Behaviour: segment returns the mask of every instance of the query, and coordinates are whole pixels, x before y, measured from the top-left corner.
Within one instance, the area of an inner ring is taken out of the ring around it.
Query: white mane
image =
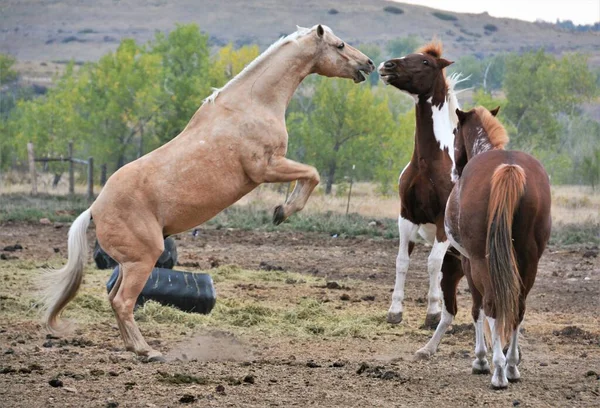
[[[456,85],[469,79],[470,76],[463,78],[461,73],[454,73],[445,79],[448,87],[448,92],[447,97],[449,110],[449,114],[452,125],[455,130],[458,125],[458,117],[456,113],[456,109],[460,109],[460,106],[458,102],[457,95],[462,92],[463,92],[469,88],[456,91]]]
[[[288,43],[293,42],[297,42],[299,38],[301,38],[311,33],[317,27],[309,28],[304,28],[297,25],[297,31],[281,38],[272,44],[262,53],[250,63],[238,74],[228,82],[221,88],[213,88],[213,93],[206,98],[205,98],[203,103],[208,103],[206,102],[214,103],[218,95],[228,87],[237,82],[256,67],[273,54],[275,50]],[[327,31],[331,32],[330,28],[326,26],[321,26]]]

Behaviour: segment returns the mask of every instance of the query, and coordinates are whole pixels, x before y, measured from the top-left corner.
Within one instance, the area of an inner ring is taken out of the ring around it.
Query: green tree
[[[260,54],[259,49],[257,45],[248,45],[235,49],[231,43],[221,49],[211,58],[210,73],[211,82],[214,87],[220,88],[239,73]]]
[[[406,55],[415,52],[418,47],[422,44],[422,40],[418,39],[420,38],[411,34],[410,36],[394,39],[387,42],[386,46],[387,58],[398,58]]]
[[[537,148],[556,148],[563,130],[560,120],[561,116],[573,117],[579,114],[579,106],[597,94],[596,79],[587,66],[587,57],[577,54],[569,55],[559,59],[540,50],[536,52],[530,52],[520,56],[512,56],[506,60],[506,73],[504,88],[508,102],[504,110],[505,117],[515,126],[515,133],[511,142],[518,148],[530,150]]]
[[[376,68],[385,60],[381,49],[378,45],[374,44],[362,44],[358,46],[358,49],[370,58],[373,62]],[[379,75],[377,72],[377,68],[368,76],[369,83],[373,86],[377,85],[379,79]]]
[[[369,86],[357,86],[346,80],[324,79],[319,77],[314,80],[314,92],[310,106],[304,108],[304,112],[297,110],[289,115],[288,127],[290,131],[290,149],[291,155],[317,167],[325,178],[325,194],[331,193],[333,184],[349,173],[352,166],[356,165],[355,176],[360,179],[386,179],[391,168],[396,178],[405,161],[411,136],[407,136],[389,109],[387,98],[378,99]]]
[[[148,47],[148,52],[159,57],[161,61],[162,69],[160,77],[153,80],[161,84],[160,94],[158,98],[161,111],[155,119],[155,127],[156,143],[162,144],[176,136],[181,132],[200,105],[203,99],[210,94],[212,81],[209,71],[210,66],[209,59],[208,36],[201,33],[198,26],[194,24],[179,25],[167,35],[161,32],[157,33],[155,39]],[[143,149],[139,149],[142,154]]]

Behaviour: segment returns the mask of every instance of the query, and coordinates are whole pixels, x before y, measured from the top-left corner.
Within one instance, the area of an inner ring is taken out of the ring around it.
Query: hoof
[[[414,360],[416,361],[429,360],[433,354],[429,351],[423,348],[422,348],[415,353]]]
[[[489,367],[480,368],[472,367],[472,374],[477,375],[489,375],[491,372]]]
[[[424,327],[422,328],[435,330],[437,327],[441,319],[441,313],[436,313],[438,314],[428,314],[426,317],[425,322],[423,326]]]
[[[502,384],[496,385],[492,383],[491,386],[492,389],[495,390],[502,390],[508,388],[508,383],[506,384]]]
[[[278,205],[280,206],[275,207],[273,215],[273,224],[278,225],[285,221],[286,218],[284,214],[284,210],[282,205]]]
[[[403,312],[394,313],[392,312],[388,312],[387,317],[387,322],[391,324],[398,324],[402,322],[403,318]]]

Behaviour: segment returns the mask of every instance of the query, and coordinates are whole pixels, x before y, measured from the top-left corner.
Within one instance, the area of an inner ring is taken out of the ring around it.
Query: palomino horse
[[[366,80],[361,71],[368,74],[375,69],[369,58],[334,35],[330,28],[319,25],[309,29],[302,29],[276,42],[226,85],[208,97],[179,135],[164,145],[117,171],[108,181],[96,201],[74,221],[69,231],[68,244],[69,258],[65,268],[47,273],[45,293],[45,321],[51,330],[60,330],[59,317],[61,311],[75,295],[81,283],[87,254],[86,231],[93,217],[100,246],[120,264],[120,275],[109,296],[126,349],[154,360],[162,357],[146,343],[134,320],[133,309],[137,299],[163,249],[164,237],[181,232],[205,222],[263,183],[298,181],[287,202],[275,209],[274,222],[279,223],[303,208],[312,191],[319,182],[319,174],[315,168],[285,158],[288,141],[285,120],[285,110],[296,88],[307,75],[314,73],[330,77],[351,78],[357,83]]]
[[[457,111],[459,126],[455,142],[457,172],[461,176],[451,193],[446,208],[445,225],[446,233],[453,246],[462,254],[463,267],[473,299],[472,314],[476,332],[475,359],[472,365],[474,374],[487,374],[491,371],[486,358],[487,351],[483,332],[485,315],[490,328],[493,353],[494,372],[491,383],[494,388],[506,388],[509,381],[518,381],[520,376],[517,366],[519,361],[518,338],[519,326],[524,316],[526,298],[534,283],[540,258],[549,239],[551,227],[550,209],[551,205],[549,178],[543,167],[534,157],[522,152],[503,150],[508,139],[505,129],[495,117],[498,109],[489,112],[484,108],[478,107],[468,112]],[[424,348],[428,356],[433,354],[452,319],[451,314],[449,319],[442,319],[431,340]],[[456,286],[448,288],[443,286],[444,298],[456,296]],[[511,341],[505,358],[503,352],[503,344]]]
[[[455,111],[459,106],[453,88],[458,78],[446,78],[444,68],[453,63],[441,57],[442,45],[438,42],[433,42],[419,49],[417,53],[386,61],[379,66],[379,73],[384,83],[391,85],[414,96],[416,106],[416,127],[414,151],[411,159],[399,177],[400,213],[398,221],[399,229],[399,249],[396,261],[396,282],[387,319],[389,323],[400,323],[402,319],[405,280],[417,232],[433,245],[427,264],[429,278],[428,306],[425,326],[435,328],[440,319],[440,270],[444,271],[443,279],[457,281],[462,277],[461,265],[457,257],[447,253],[450,243],[446,238],[443,225],[446,202],[456,179],[454,157],[454,132],[457,122]],[[444,299],[449,308],[453,308],[448,299]]]

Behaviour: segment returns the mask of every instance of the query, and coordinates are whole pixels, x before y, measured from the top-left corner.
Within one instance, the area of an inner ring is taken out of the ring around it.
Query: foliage
[[[382,9],[386,12],[393,14],[399,15],[404,13],[404,10],[398,7],[392,6],[387,6]]]
[[[418,47],[423,43],[417,36],[411,35],[410,36],[394,39],[389,41],[386,45],[386,50],[388,58],[396,58],[404,56],[411,53],[414,53]]]
[[[483,59],[478,58],[473,55],[467,55],[462,57],[448,68],[449,73],[455,72],[462,74],[464,78],[468,78],[461,85],[477,89],[481,88],[488,92],[502,88],[505,72],[505,63],[507,56],[505,53]]]
[[[386,59],[382,54],[382,50],[378,45],[374,44],[362,44],[358,46],[358,49],[370,58],[373,62],[376,68]],[[377,85],[379,81],[379,76],[376,69],[368,76],[369,83],[373,86]]]
[[[587,57],[577,54],[565,56],[559,60],[541,50],[518,56],[514,55],[507,59],[506,75],[504,83],[504,88],[508,102],[504,111],[505,116],[515,126],[516,131],[512,139],[513,146],[530,151],[537,147],[550,148],[557,148],[562,128],[559,118],[562,114],[571,117],[579,114],[578,108],[581,103],[589,100],[597,94],[596,79],[587,66]]]
[[[294,112],[289,115],[288,125],[291,137],[290,152],[302,161],[312,163],[322,172],[326,181],[326,193],[330,194],[333,183],[350,174],[351,169],[356,165],[355,177],[362,179],[371,179],[387,172],[392,168],[396,176],[406,156],[410,140],[406,133],[399,131],[402,127],[389,111],[387,98],[378,99],[368,86],[355,86],[351,81],[316,78],[314,82],[314,93],[306,112]],[[388,178],[388,173],[382,178]]]
[[[446,13],[438,11],[434,12],[432,12],[432,16],[433,15],[439,19],[445,21],[456,21],[457,19],[457,17],[451,14]]]
[[[0,53],[0,86],[10,83],[14,81],[18,78],[18,73],[13,69],[13,65],[16,63],[16,59],[9,55]]]

